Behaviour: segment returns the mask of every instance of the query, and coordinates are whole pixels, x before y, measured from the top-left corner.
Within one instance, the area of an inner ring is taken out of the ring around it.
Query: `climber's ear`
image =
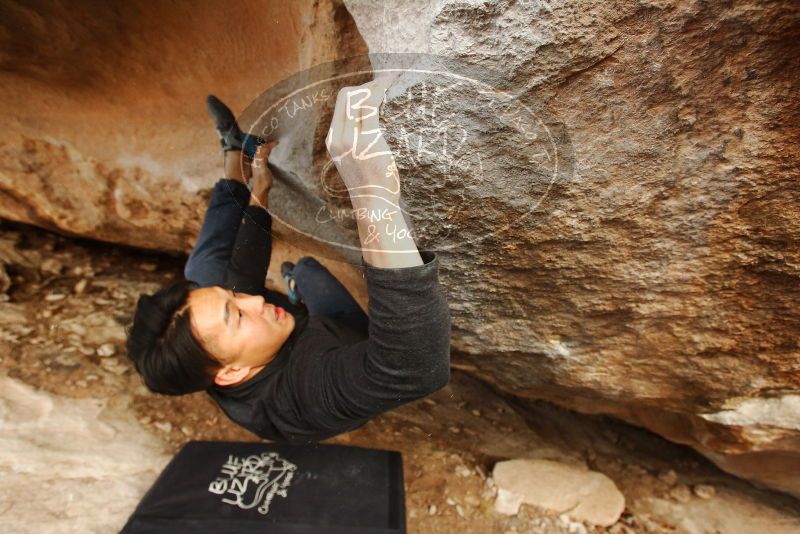
[[[216,372],[215,381],[216,385],[225,386],[234,385],[244,380],[244,379],[248,374],[250,370],[250,366],[226,365]]]

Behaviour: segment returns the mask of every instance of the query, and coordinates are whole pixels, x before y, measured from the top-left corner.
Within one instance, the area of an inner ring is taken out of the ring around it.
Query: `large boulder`
[[[397,153],[413,223],[439,248],[442,278],[453,310],[453,364],[524,398],[546,399],[583,412],[612,414],[695,448],[732,473],[800,496],[799,350],[800,200],[796,138],[800,17],[792,2],[536,1],[422,1],[386,3],[329,0],[311,3],[180,6],[138,2],[113,7],[93,3],[91,11],[53,4],[47,13],[20,7],[3,7],[0,82],[0,215],[76,235],[157,249],[188,252],[199,230],[208,189],[219,176],[220,161],[201,99],[211,91],[241,110],[273,83],[314,65],[367,52],[417,52],[452,57],[494,73],[485,78],[541,119],[539,126],[554,134],[564,163],[552,177],[545,176],[506,124],[489,124],[465,93],[436,99],[440,111],[461,115],[463,136],[480,143],[488,180],[475,180],[442,164],[439,152]],[[276,161],[297,178],[307,201],[290,200],[289,186],[278,182],[273,210],[286,224],[276,225],[278,254],[286,254],[289,240],[305,251],[352,262],[354,254],[324,246],[294,231],[295,216],[334,199],[314,182],[322,162],[328,105],[309,116],[314,144],[283,143]],[[387,96],[385,130],[397,149],[407,134],[423,127],[420,117],[402,114],[404,99],[424,84],[425,78],[402,76]],[[342,262],[337,270],[363,302],[364,288],[356,267]],[[352,238],[352,225],[331,233]]]
[[[205,96],[212,92],[239,112],[267,87],[315,64],[366,52],[364,43],[340,0],[282,3],[247,0],[237,2],[169,3],[142,0],[122,3],[83,1],[66,3],[45,0],[32,7],[10,2],[0,7],[0,157],[0,215],[65,233],[148,248],[187,252],[197,238],[211,185],[222,176],[222,160],[217,136],[205,107]]]
[[[504,90],[559,119],[570,136],[573,167],[572,179],[556,182],[534,217],[474,244],[451,250],[441,265],[453,312],[455,364],[521,397],[547,399],[582,412],[613,414],[697,449],[727,471],[800,496],[800,312],[800,189],[798,185],[797,124],[800,117],[795,97],[800,83],[800,16],[796,3],[629,1],[411,2],[386,11],[361,0],[345,0],[371,52],[417,52],[453,56],[505,73]],[[455,225],[462,234],[485,232],[485,220],[500,221],[498,210],[514,211],[506,198],[485,199],[495,183],[465,197]],[[521,150],[506,135],[496,135],[493,153],[502,158]],[[495,176],[505,182],[525,180],[525,167]]]

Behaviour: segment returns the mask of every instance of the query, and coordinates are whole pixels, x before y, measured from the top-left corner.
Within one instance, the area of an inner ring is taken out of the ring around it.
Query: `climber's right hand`
[[[348,191],[354,205],[371,198],[379,197],[397,205],[400,197],[400,186],[399,175],[393,154],[386,141],[379,125],[380,107],[384,99],[389,81],[385,79],[377,79],[358,86],[343,87],[338,93],[335,108],[326,141],[326,146]]]

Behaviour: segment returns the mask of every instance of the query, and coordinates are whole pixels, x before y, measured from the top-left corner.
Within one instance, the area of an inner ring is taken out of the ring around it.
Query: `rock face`
[[[245,0],[233,6],[226,2],[208,2],[201,6],[134,1],[121,6],[91,1],[80,7],[47,1],[32,7],[14,4],[1,6],[0,115],[5,126],[0,133],[0,216],[80,236],[150,248],[189,251],[199,231],[206,200],[201,193],[223,174],[218,139],[205,109],[204,97],[214,92],[235,110],[241,110],[263,90],[285,77],[322,61],[367,52],[350,16],[340,1],[273,3]]]
[[[496,463],[493,470],[493,477],[499,489],[495,509],[501,513],[516,514],[521,503],[528,503],[560,513],[567,513],[570,517],[602,526],[610,526],[617,522],[625,508],[625,498],[611,479],[601,473],[589,470],[582,466],[542,459],[515,459]]]
[[[505,88],[523,100],[543,106],[567,127],[575,159],[572,180],[557,182],[533,219],[447,255],[441,263],[454,317],[454,361],[519,396],[547,399],[584,412],[613,414],[696,448],[728,471],[800,496],[800,411],[795,407],[800,378],[797,337],[800,329],[800,188],[797,183],[800,159],[790,147],[797,142],[798,107],[789,95],[798,90],[800,17],[792,2],[716,4],[692,2],[418,2],[375,14],[367,1],[347,0],[347,4],[372,52],[414,51],[453,56],[507,73]],[[497,207],[509,209],[501,197],[488,204],[480,194],[467,197],[463,211],[495,219]],[[482,221],[463,216],[455,222],[461,232],[471,232]],[[498,135],[494,152],[505,156],[519,150]],[[520,179],[521,170],[502,175],[505,180]]]
[[[0,469],[4,482],[0,495],[5,503],[4,512],[13,509],[13,513],[1,515],[0,524],[5,532],[42,532],[69,522],[74,532],[119,531],[145,491],[170,459],[157,439],[151,435],[132,417],[127,408],[131,401],[130,395],[122,393],[113,401],[90,399],[74,399],[48,394],[3,375],[0,379],[0,413],[3,423],[2,447],[0,451]],[[42,429],[49,429],[44,436]]]
[[[548,121],[549,131],[559,131],[566,165],[551,183],[518,159],[526,152],[502,124],[490,129],[462,94],[434,101],[445,111],[462,111],[464,137],[481,140],[489,181],[464,183],[466,174],[448,173],[434,154],[400,154],[405,199],[419,228],[434,222],[463,238],[459,246],[440,249],[441,275],[453,310],[453,363],[522,397],[550,400],[583,412],[612,414],[697,449],[728,471],[800,497],[799,331],[800,221],[797,144],[800,16],[792,2],[527,1],[465,2],[452,0],[380,3],[330,0],[269,7],[241,1],[233,13],[221,6],[184,7],[129,3],[123,8],[98,5],[91,15],[54,6],[44,26],[40,12],[3,7],[4,44],[0,64],[3,130],[0,134],[0,215],[73,234],[165,250],[188,251],[200,227],[207,189],[218,176],[214,134],[202,107],[202,96],[213,91],[239,110],[273,83],[313,64],[367,52],[420,52],[453,57],[502,74],[490,80]],[[419,119],[400,115],[405,95],[421,85],[405,78],[386,97],[387,135],[399,148],[403,129],[419,127]],[[320,163],[319,126],[316,145],[282,153],[285,162],[303,158],[310,170]],[[353,290],[364,298],[355,268],[344,269]],[[302,178],[306,193],[324,198],[310,176]],[[276,215],[291,220],[291,204],[274,204]],[[289,226],[278,226],[278,237],[298,243]],[[508,184],[531,183],[534,191],[519,193]],[[300,240],[306,252],[323,250]]]

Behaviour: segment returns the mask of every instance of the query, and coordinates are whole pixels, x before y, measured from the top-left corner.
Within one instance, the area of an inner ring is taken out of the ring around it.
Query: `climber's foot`
[[[213,95],[208,95],[206,101],[207,109],[213,120],[224,152],[234,150],[242,150],[242,143],[244,135],[241,131],[231,110],[223,102]]]
[[[223,151],[242,150],[247,158],[252,159],[258,146],[264,142],[260,137],[245,134],[239,127],[235,117],[229,107],[223,103],[220,99],[213,95],[208,95],[206,101],[208,111],[214,121]]]
[[[298,305],[302,300],[297,293],[295,281],[293,277],[294,264],[287,261],[282,263],[281,268],[281,276],[288,286],[287,295],[290,301],[294,305]]]

